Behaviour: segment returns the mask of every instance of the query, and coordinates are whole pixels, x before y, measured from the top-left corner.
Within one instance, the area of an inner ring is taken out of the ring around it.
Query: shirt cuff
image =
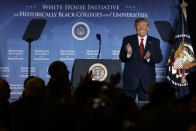
[[[127,58],[130,58],[132,54],[133,53],[129,54],[127,52]]]
[[[150,58],[148,58],[147,60],[148,64],[150,62]]]

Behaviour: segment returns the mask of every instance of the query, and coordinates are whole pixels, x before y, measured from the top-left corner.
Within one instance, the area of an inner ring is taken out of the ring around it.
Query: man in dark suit
[[[159,63],[161,62],[163,57],[161,52],[160,45],[160,40],[151,36],[150,37],[147,33],[149,29],[148,20],[145,18],[140,18],[135,20],[135,27],[137,34],[132,35],[125,37],[124,36],[123,42],[120,53],[120,57],[121,61],[125,63],[123,74],[123,90],[125,91],[126,95],[131,97],[135,99],[138,93],[138,100],[145,101],[149,100],[147,92],[149,87],[152,83],[156,81],[155,64],[155,63]]]

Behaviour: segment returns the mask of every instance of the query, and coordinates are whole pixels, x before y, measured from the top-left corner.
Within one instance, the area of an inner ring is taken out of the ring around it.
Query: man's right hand
[[[132,48],[130,44],[131,43],[127,43],[125,49],[126,47],[126,51],[128,54],[132,54]]]

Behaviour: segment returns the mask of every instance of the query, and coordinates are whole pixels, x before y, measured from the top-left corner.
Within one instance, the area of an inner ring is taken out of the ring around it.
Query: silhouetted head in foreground
[[[176,91],[172,84],[166,81],[162,82],[156,82],[151,85],[149,89],[149,93],[150,101],[152,104],[170,103],[172,103],[176,102]]]
[[[2,100],[6,100],[7,101],[10,97],[10,91],[11,93],[10,87],[7,81],[3,79],[0,79],[0,102]]]
[[[44,80],[38,77],[34,77],[34,76],[29,78],[25,81],[24,86],[25,86],[24,89],[23,93],[23,97],[39,97],[45,99],[46,95],[45,92],[46,94],[46,88]]]
[[[48,72],[51,77],[49,81],[47,86],[49,90],[49,99],[52,100],[57,101],[61,100],[65,101],[69,101],[71,97],[71,83],[69,79],[69,72],[67,68],[66,64],[60,61],[55,61],[51,63],[49,67]]]
[[[49,75],[54,78],[68,77],[69,73],[69,72],[66,65],[64,65],[66,64],[60,61],[55,61],[51,63],[48,70]]]

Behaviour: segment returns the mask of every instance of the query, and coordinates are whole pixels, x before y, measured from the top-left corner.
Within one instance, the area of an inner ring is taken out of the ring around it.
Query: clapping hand
[[[151,54],[150,53],[149,49],[146,53],[146,55],[144,57],[145,60],[149,59]]]
[[[114,87],[116,85],[120,82],[121,78],[121,74],[119,72],[116,74],[112,74],[110,78],[110,85]]]
[[[131,43],[127,43],[125,49],[126,47],[126,51],[128,54],[132,54],[132,48],[130,44]]]

